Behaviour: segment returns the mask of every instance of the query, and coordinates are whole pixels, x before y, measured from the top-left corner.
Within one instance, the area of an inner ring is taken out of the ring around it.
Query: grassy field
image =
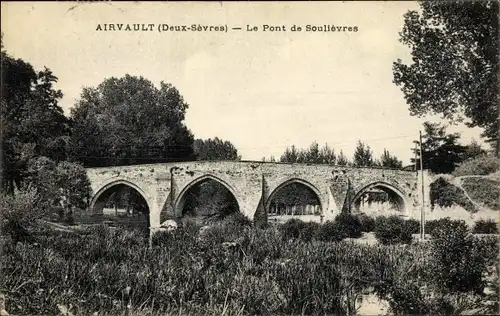
[[[136,231],[100,226],[78,230],[72,233],[41,230],[30,238],[16,243],[4,235],[0,292],[6,295],[6,310],[13,315],[59,315],[62,311],[72,315],[245,315],[253,314],[278,315],[318,314],[343,315],[390,313],[397,314],[457,314],[468,311],[477,314],[494,314],[497,310],[498,293],[492,283],[498,283],[498,273],[496,269],[498,236],[494,235],[480,237],[472,235],[461,226],[451,227],[457,233],[437,235],[428,243],[392,244],[388,245],[359,243],[350,239],[331,241],[324,237],[328,230],[316,235],[317,224],[299,225],[301,229],[321,238],[311,238],[302,233],[296,234],[296,225],[285,225],[262,228],[243,226],[235,222],[219,223],[200,233],[198,225],[188,225],[176,232],[155,234],[151,248],[146,234]]]

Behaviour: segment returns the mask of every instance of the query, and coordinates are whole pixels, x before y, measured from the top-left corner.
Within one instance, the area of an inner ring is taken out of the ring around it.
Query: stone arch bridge
[[[163,221],[181,216],[187,191],[192,187],[208,179],[214,180],[225,186],[234,196],[241,212],[252,220],[259,211],[267,214],[272,196],[281,188],[292,183],[300,183],[311,189],[319,200],[322,220],[330,220],[343,211],[350,211],[354,201],[365,192],[375,187],[384,189],[395,194],[402,206],[401,216],[419,218],[422,198],[421,191],[421,178],[417,172],[382,168],[360,168],[319,164],[282,163],[243,161],[194,161],[184,162],[93,168],[88,168],[87,172],[93,193],[90,205],[91,210],[102,208],[103,198],[114,186],[122,184],[132,187],[140,193],[149,206],[149,221],[152,229],[160,227]],[[424,181],[424,201],[429,201],[428,181]]]
[[[337,166],[321,164],[279,163],[269,162],[237,161],[194,161],[192,162],[182,162],[93,168],[88,168],[87,173],[94,193],[90,203],[91,210],[102,207],[102,196],[113,187],[120,184],[128,185],[136,190],[142,195],[149,207],[150,225],[152,229],[160,227],[163,221],[181,216],[183,205],[187,191],[195,185],[209,179],[215,180],[225,186],[234,196],[241,212],[252,220],[258,211],[262,211],[267,214],[271,197],[281,188],[292,183],[301,183],[315,192],[320,203],[321,219],[330,220],[343,211],[350,211],[353,201],[363,193],[375,187],[382,188],[395,194],[402,205],[401,216],[419,218],[422,198],[421,191],[421,178],[417,172],[391,169]],[[429,191],[428,185],[424,184],[424,194],[428,195]]]

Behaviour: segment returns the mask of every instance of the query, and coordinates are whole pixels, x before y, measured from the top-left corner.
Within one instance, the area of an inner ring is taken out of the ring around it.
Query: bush
[[[319,223],[313,222],[307,222],[306,224],[305,222],[300,233],[300,240],[305,241],[303,242],[308,242],[314,239],[317,239],[318,234],[321,226]]]
[[[299,239],[306,242],[314,239],[321,241],[339,241],[345,238],[359,238],[362,234],[362,225],[357,216],[347,213],[342,213],[337,215],[334,221],[327,221],[322,224],[311,222],[307,222],[307,223],[297,219],[291,219],[279,226],[283,239]]]
[[[61,202],[67,205],[73,205],[79,208],[84,209],[88,206],[86,202],[90,200],[91,194],[91,186],[85,168],[79,164],[63,161],[57,163],[46,157],[40,156],[29,160],[27,166],[27,172],[25,181],[25,185],[30,185],[36,188],[39,194],[40,199],[52,206],[58,206]]]
[[[2,233],[10,236],[13,242],[29,240],[32,230],[38,228],[37,221],[45,216],[49,213],[49,209],[46,204],[42,202],[36,190],[32,188],[26,188],[28,189],[18,191],[11,195],[3,193],[0,197],[0,209],[2,213]]]
[[[183,229],[179,229],[175,231],[160,231],[153,234],[152,239],[152,243],[153,247],[161,247],[166,249],[174,244],[180,241],[178,240],[183,240],[187,243],[194,242],[194,237],[195,239],[196,234],[195,232]]]
[[[363,229],[362,224],[356,216],[349,213],[341,213],[335,217],[334,223],[337,228],[337,231],[341,239],[346,238],[357,238],[361,237]]]
[[[420,233],[420,221],[413,219],[407,219],[405,223],[405,224],[407,228],[411,233],[412,234],[416,234]]]
[[[378,241],[383,244],[391,244],[400,243],[407,244],[411,243],[412,239],[412,227],[403,219],[395,215],[387,217],[380,216],[376,218],[375,223],[375,236]]]
[[[327,221],[321,225],[320,226],[318,231],[315,237],[316,237],[317,240],[328,242],[334,241],[338,241],[342,240],[342,236],[339,232],[338,224],[334,221]]]
[[[370,232],[374,231],[375,227],[375,218],[374,218],[363,213],[359,215],[358,216],[358,220],[360,221],[363,233],[364,232]]]
[[[99,310],[99,315],[164,315],[183,314],[206,315],[211,314],[244,315],[295,315],[304,314],[353,315],[356,310],[356,298],[368,287],[373,287],[377,295],[388,300],[394,313],[458,314],[464,310],[452,306],[459,298],[461,306],[472,295],[435,293],[438,299],[445,298],[444,302],[433,300],[421,287],[422,283],[433,284],[436,269],[430,261],[430,243],[420,243],[404,247],[375,245],[371,246],[345,242],[331,243],[307,243],[300,240],[291,243],[283,240],[280,231],[274,227],[268,229],[244,228],[220,223],[214,226],[214,235],[200,241],[198,231],[188,225],[168,233],[158,233],[153,236],[154,247],[148,247],[148,239],[135,232],[98,226],[76,234],[57,232],[34,236],[37,243],[10,243],[2,250],[2,286],[8,294],[6,310],[15,315],[58,315],[57,304],[68,306],[74,315],[90,315]],[[486,264],[495,264],[498,250],[495,246],[498,236],[487,235],[472,242],[481,246],[473,248],[471,259],[490,254]],[[318,224],[304,222],[304,231],[312,231]],[[224,242],[237,236],[249,242]],[[336,225],[328,221],[322,228],[326,231]],[[148,306],[149,311],[142,310],[140,306]],[[131,289],[128,294],[124,295],[125,288]],[[226,228],[234,229],[227,234]]]
[[[429,225],[433,228],[427,233],[431,234],[432,238],[436,238],[441,236],[446,233],[452,233],[454,234],[459,233],[465,236],[469,233],[467,225],[464,220],[457,220],[446,217],[447,218],[442,218],[438,220],[430,221]]]
[[[427,220],[425,224],[425,233],[427,234],[431,234],[432,236],[432,232],[439,224],[438,225],[439,220]]]
[[[476,208],[473,203],[469,200],[463,191],[459,188],[451,184],[443,178],[439,177],[437,180],[430,184],[430,197],[432,208],[436,205],[443,207],[450,207],[454,205],[458,205],[470,212],[476,212]]]
[[[300,236],[301,231],[304,227],[305,223],[302,221],[298,219],[293,219],[293,218],[278,226],[282,234],[283,239],[285,240],[294,239],[298,239]]]
[[[458,293],[453,293],[433,295],[424,292],[413,282],[398,284],[390,290],[391,294],[387,299],[389,303],[391,314],[398,315],[473,315],[493,315],[497,314],[498,310],[494,305],[488,305],[484,304],[484,297],[479,295]]]
[[[500,242],[500,237],[497,235],[485,235],[481,236],[475,235],[474,238],[474,242],[476,251],[478,251],[480,256],[485,260],[487,266],[498,266],[498,257],[500,249],[499,250]]]
[[[459,166],[454,170],[453,175],[456,176],[479,175],[487,175],[495,172],[500,170],[500,159],[495,157],[489,156],[480,157],[465,161],[459,164]]]
[[[433,229],[431,242],[432,254],[432,262],[435,272],[435,279],[436,283],[441,290],[447,292],[462,292],[473,291],[479,294],[483,291],[482,273],[486,271],[486,259],[482,256],[482,252],[478,244],[478,240],[471,235],[465,222],[457,220],[443,219],[439,226]]]
[[[457,225],[462,225],[457,223],[463,222],[459,220],[454,220],[449,217],[445,217],[447,218],[441,218],[436,220],[432,220],[426,221],[425,226],[425,233],[430,235],[433,236],[434,232],[438,229],[448,229],[449,227],[453,227]]]
[[[227,223],[238,226],[244,226],[248,227],[253,225],[252,221],[242,213],[240,212],[236,212],[234,213],[229,215],[224,218],[223,221]]]
[[[281,232],[283,240],[295,239],[299,239],[303,241],[311,241],[312,239],[316,239],[319,233],[320,229],[320,224],[312,222],[304,222],[298,219],[291,219],[286,222],[280,225],[279,228]]]
[[[491,219],[485,220],[481,219],[477,221],[476,221],[474,226],[473,229],[473,233],[480,234],[498,234],[498,229],[497,222]]]
[[[424,315],[429,313],[429,307],[419,288],[417,284],[413,282],[398,282],[389,289],[390,295],[388,298],[391,310],[395,315]]]

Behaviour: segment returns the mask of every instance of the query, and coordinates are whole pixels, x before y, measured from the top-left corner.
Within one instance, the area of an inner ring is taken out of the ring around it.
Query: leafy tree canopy
[[[349,160],[348,159],[345,155],[342,150],[339,153],[338,157],[337,155],[337,165],[345,166],[350,164]]]
[[[458,133],[448,134],[446,131],[446,126],[436,123],[424,122],[424,133],[422,136],[422,152],[423,168],[428,169],[435,173],[449,173],[453,172],[457,165],[466,159],[481,155],[485,153],[475,141],[470,145],[466,146],[459,144],[460,135]],[[420,168],[420,149],[417,148],[416,157],[417,155],[417,168]],[[412,163],[415,164],[415,159],[412,158]],[[417,145],[420,143],[415,141]]]
[[[336,160],[335,150],[326,143],[321,149],[317,142],[312,142],[308,149],[297,149],[293,144],[291,147],[287,147],[285,151],[280,158],[280,162],[295,163],[306,163],[329,164],[335,164]]]
[[[359,140],[358,141],[357,146],[355,150],[353,160],[353,164],[356,166],[371,166],[375,165],[375,162],[373,158],[373,154],[371,149],[370,147]]]
[[[483,135],[494,147],[498,156],[500,150],[499,137],[499,71],[498,57],[499,53],[499,1],[452,1],[420,1],[422,12],[410,11],[405,14],[404,26],[399,40],[411,48],[413,64],[408,65],[399,60],[393,64],[394,83],[402,89],[412,115],[438,114],[452,122],[462,121],[467,118],[466,123],[470,126],[478,126],[484,129]]]
[[[208,140],[196,139],[194,142],[193,148],[198,160],[239,160],[242,158],[238,154],[236,147],[232,143],[228,141],[224,141],[216,137],[213,139],[206,139]]]
[[[26,180],[22,186],[35,188],[39,196],[48,207],[60,206],[68,210],[73,206],[84,210],[88,205],[91,195],[91,187],[85,169],[81,165],[64,161],[57,163],[46,157],[41,156],[29,160],[27,169]]]
[[[72,154],[74,159],[81,162],[86,166],[103,166],[127,164],[150,163],[187,160],[194,159],[192,144],[195,138],[183,123],[188,105],[175,87],[162,81],[158,90],[150,81],[142,77],[127,75],[121,78],[114,77],[106,79],[96,88],[90,87],[84,88],[80,99],[71,112],[71,116],[74,121],[72,140]]]
[[[380,158],[379,165],[383,167],[392,168],[403,168],[402,161],[397,158],[397,156],[390,154],[389,150],[384,149],[384,151]]]
[[[1,115],[2,159],[3,188],[12,193],[15,187],[20,187],[27,168],[27,162],[31,159],[38,156],[46,156],[56,161],[66,160],[70,128],[69,121],[64,115],[63,109],[58,104],[63,95],[61,91],[54,88],[57,78],[48,68],[38,72],[28,63],[21,59],[17,59],[7,54],[2,45],[1,57],[2,77]]]

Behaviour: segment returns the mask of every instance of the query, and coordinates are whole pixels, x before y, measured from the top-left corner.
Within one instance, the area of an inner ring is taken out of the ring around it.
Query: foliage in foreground
[[[393,215],[395,216],[385,217],[380,216],[376,218],[375,223],[375,236],[380,243],[385,244],[392,244],[399,243],[408,244],[412,242],[413,227],[409,227],[411,222],[406,221],[400,217]]]
[[[482,219],[481,219],[474,223],[473,232],[477,234],[498,234],[499,232],[498,227],[498,223],[495,221],[491,219],[486,220]]]
[[[452,292],[462,292],[473,291],[477,293],[482,293],[484,289],[484,284],[482,281],[482,274],[486,269],[489,260],[494,260],[496,256],[491,257],[491,253],[483,252],[480,247],[486,244],[479,241],[478,237],[472,235],[464,221],[444,219],[441,225],[432,230],[432,238],[431,251],[437,280],[443,291]],[[498,253],[498,249],[493,248],[493,254]]]
[[[489,299],[473,291],[486,282],[478,272],[484,273],[487,266],[495,262],[496,238],[483,241],[475,240],[465,256],[459,255],[464,251],[457,239],[448,240],[445,233],[440,245],[415,244],[402,247],[395,245],[366,246],[347,241],[335,242],[307,241],[282,238],[285,231],[274,228],[262,229],[241,225],[236,221],[217,224],[200,234],[198,226],[188,224],[176,232],[155,234],[152,248],[148,248],[148,241],[138,233],[99,226],[78,234],[47,232],[37,236],[35,242],[5,243],[2,271],[3,278],[0,291],[7,295],[8,311],[14,314],[57,314],[57,305],[72,306],[71,311],[77,315],[87,315],[95,312],[116,314],[130,311],[153,310],[158,313],[180,312],[185,313],[206,314],[206,310],[238,314],[354,314],[359,305],[357,298],[365,291],[371,290],[389,302],[392,311],[397,314],[428,314],[457,313],[464,309],[479,307],[486,311],[483,302]],[[468,264],[478,267],[471,270],[473,289],[459,288],[466,294],[450,289],[442,288],[444,273],[436,275],[435,271],[444,271],[448,262],[443,261],[452,248],[460,263],[462,259],[473,260]]]
[[[16,191],[14,195],[3,193],[0,194],[1,226],[2,235],[6,238],[10,239],[15,243],[19,241],[28,241],[31,237],[31,230],[33,230],[36,225],[36,221],[47,215],[48,211],[47,205],[42,203],[38,193],[35,189],[30,188],[22,191]],[[28,212],[25,210],[31,210]]]
[[[279,226],[284,240],[295,239],[299,239],[306,242],[311,240],[326,241],[339,241],[348,238],[357,238],[361,237],[363,230],[362,222],[354,215],[346,213],[341,213],[335,217],[334,221],[328,221],[322,224],[311,222],[304,222],[298,219],[292,219]]]

